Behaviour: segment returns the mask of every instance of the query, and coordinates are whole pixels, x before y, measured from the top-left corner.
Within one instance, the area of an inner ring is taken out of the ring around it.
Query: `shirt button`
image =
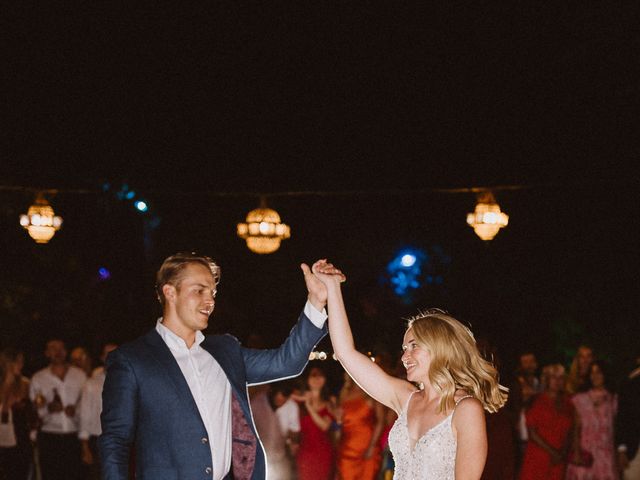
[[[208,443],[208,439],[206,437],[202,437],[204,438],[201,438],[201,442],[202,444],[206,444]]]
[[[206,467],[205,470],[205,474],[210,475],[212,474],[212,468],[210,467]]]

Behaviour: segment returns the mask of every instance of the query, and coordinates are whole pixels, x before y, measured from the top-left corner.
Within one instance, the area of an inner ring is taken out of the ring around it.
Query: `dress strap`
[[[415,390],[411,392],[405,404],[403,412],[400,413],[406,413],[411,399],[414,393],[421,391],[419,390]]]
[[[455,401],[455,404],[456,408],[458,404],[463,400],[467,398],[475,398],[471,395],[466,395]]]

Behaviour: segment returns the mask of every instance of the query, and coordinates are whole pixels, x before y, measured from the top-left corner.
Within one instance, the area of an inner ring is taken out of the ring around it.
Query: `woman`
[[[296,460],[298,471],[298,480],[332,480],[334,471],[334,456],[333,445],[330,435],[330,431],[335,419],[331,411],[331,399],[329,395],[326,376],[323,370],[317,366],[310,366],[305,381],[306,390],[301,398],[300,443]]]
[[[617,398],[606,385],[608,379],[605,375],[605,365],[601,362],[597,361],[592,363],[589,372],[588,391],[577,394],[571,399],[577,411],[577,428],[579,437],[574,454],[579,456],[580,450],[588,452],[593,457],[592,465],[582,465],[570,464],[567,471],[567,480],[617,480],[618,476],[616,472],[614,454],[613,424],[617,409]]]
[[[371,398],[345,373],[344,383],[339,396],[339,410],[341,414],[338,418],[338,423],[342,425],[339,431],[339,442],[337,450],[337,462],[338,480],[374,480],[380,468],[381,458],[380,444],[379,440],[384,427],[385,418],[383,405]]]
[[[565,471],[567,454],[572,437],[571,433],[574,425],[575,411],[569,397],[565,392],[565,368],[559,364],[545,366],[542,375],[542,383],[543,391],[534,401],[526,416],[529,438],[520,475],[520,480],[563,480]]]
[[[506,395],[498,383],[496,369],[480,356],[471,332],[458,321],[441,311],[428,311],[411,320],[404,336],[402,361],[406,370],[407,381],[388,375],[366,356],[356,350],[341,294],[339,270],[324,260],[314,263],[312,271],[328,288],[328,303],[329,330],[335,354],[347,372],[370,395],[399,414],[389,436],[389,441],[395,462],[394,479],[448,480],[480,479],[487,454],[487,443],[483,407],[492,412],[497,411],[506,402]],[[305,274],[310,273],[309,266],[302,265]],[[421,385],[417,391],[415,385]]]
[[[10,479],[25,480],[27,477],[32,457],[31,443],[29,439],[29,430],[35,426],[36,417],[28,396],[29,388],[29,381],[22,374],[24,358],[22,353],[12,348],[6,348],[0,352],[0,411],[1,415],[0,430],[0,480]]]
[[[585,391],[589,375],[589,368],[594,359],[593,350],[588,346],[584,345],[580,345],[577,350],[576,354],[573,359],[570,369],[568,377],[566,381],[566,392],[571,395]]]

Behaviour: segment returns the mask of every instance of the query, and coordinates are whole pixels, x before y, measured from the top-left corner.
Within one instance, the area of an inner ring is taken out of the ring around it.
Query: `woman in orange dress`
[[[339,397],[341,417],[337,422],[342,425],[339,431],[339,440],[337,466],[339,480],[374,480],[380,468],[381,461],[380,436],[384,427],[384,409],[382,405],[371,398],[345,373],[343,386]]]

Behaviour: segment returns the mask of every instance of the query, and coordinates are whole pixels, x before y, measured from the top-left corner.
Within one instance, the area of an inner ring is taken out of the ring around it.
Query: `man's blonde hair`
[[[221,269],[210,257],[199,255],[194,252],[180,252],[165,259],[157,273],[156,278],[156,291],[158,299],[163,307],[165,303],[165,297],[162,289],[164,285],[170,284],[178,288],[182,278],[182,274],[187,265],[192,264],[199,264],[209,269],[213,277],[216,286],[220,281]]]
[[[429,372],[429,381],[442,394],[438,411],[442,412],[453,409],[455,405],[454,397],[456,390],[461,389],[479,400],[487,411],[494,413],[506,403],[508,389],[500,385],[497,370],[492,363],[484,359],[479,352],[472,331],[454,318],[440,309],[430,309],[409,320],[408,327],[412,332],[417,343],[428,351],[432,357]]]

